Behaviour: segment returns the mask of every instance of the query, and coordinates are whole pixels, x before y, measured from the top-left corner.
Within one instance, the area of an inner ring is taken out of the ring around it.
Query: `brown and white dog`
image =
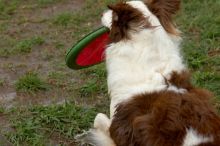
[[[220,119],[210,103],[211,93],[205,90],[196,88],[190,83],[190,75],[182,60],[179,47],[181,40],[179,33],[172,21],[172,16],[176,13],[180,6],[180,0],[149,0],[144,2],[140,1],[135,1],[123,2],[109,6],[109,10],[104,13],[102,19],[102,24],[110,29],[111,42],[106,51],[106,62],[108,74],[108,87],[111,99],[110,112],[110,120],[105,114],[98,114],[95,119],[94,124],[94,128],[84,134],[77,137],[87,143],[98,146],[220,146]]]

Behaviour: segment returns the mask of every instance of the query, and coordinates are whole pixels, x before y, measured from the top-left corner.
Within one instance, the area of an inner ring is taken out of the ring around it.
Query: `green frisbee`
[[[105,50],[107,45],[109,41],[109,29],[106,27],[102,27],[94,31],[87,35],[75,44],[68,52],[66,56],[66,64],[69,68],[74,69],[80,69],[89,67],[100,63],[104,61],[105,59]]]

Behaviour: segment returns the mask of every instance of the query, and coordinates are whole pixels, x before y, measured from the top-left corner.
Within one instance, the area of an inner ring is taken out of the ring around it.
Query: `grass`
[[[61,72],[50,72],[48,75],[49,79],[52,79],[61,80],[65,79],[65,74]]]
[[[11,42],[9,42],[10,44],[10,48],[0,48],[0,57],[7,57],[18,54],[27,54],[31,52],[34,47],[39,46],[43,44],[44,44],[45,40],[42,37],[36,36],[33,37],[29,39],[27,39],[21,40],[16,42],[15,40],[6,40]]]
[[[4,107],[0,106],[0,114],[5,112],[5,111]]]
[[[193,0],[189,2],[188,0],[184,0],[182,13],[180,15],[177,19],[178,24],[185,35],[183,44],[183,48],[184,56],[190,69],[194,72],[193,77],[193,81],[196,86],[207,88],[214,92],[217,97],[220,97],[220,92],[217,90],[220,89],[220,77],[219,79],[220,73],[220,52],[219,54],[220,48],[220,15],[217,14],[218,10],[219,10],[220,4],[218,0],[208,1],[203,0],[199,1]],[[207,15],[206,10],[210,10],[211,9]]]
[[[66,13],[58,14],[60,15],[56,16],[56,18],[55,18],[53,23],[57,25],[66,26],[71,22],[72,14],[68,12],[64,12]]]
[[[41,79],[40,79],[38,74],[36,73],[30,73],[32,72],[28,73],[18,79],[19,80],[15,83],[16,89],[17,91],[22,92],[32,93],[35,92],[42,90],[47,90],[49,87],[46,82],[45,82]]]
[[[59,49],[64,49],[65,45],[61,42],[56,42],[55,45],[56,48]]]
[[[0,34],[1,38],[0,47],[0,57],[8,57],[13,54],[12,51],[13,50],[16,43],[16,40],[15,39],[10,37],[6,35],[1,36],[1,32]],[[2,33],[3,35],[3,32]]]
[[[0,23],[0,32],[4,32],[4,30],[7,30],[7,26],[8,24],[4,22],[5,23]]]
[[[220,54],[216,54],[215,56],[209,56],[209,52],[214,51],[212,50],[218,49],[219,51],[220,41],[220,17],[217,13],[219,9],[219,5],[220,5],[218,0],[208,1],[200,0],[202,1],[197,1],[195,0],[188,2],[188,0],[185,0],[183,12],[184,15],[178,19],[180,23],[181,28],[184,32],[186,36],[185,38],[185,42],[183,44],[184,53],[190,68],[200,70],[202,66],[203,70],[205,70],[210,68],[211,66],[215,66],[215,63],[217,59],[219,62],[219,56]],[[208,13],[208,14],[203,10],[207,10],[211,8],[213,10]],[[198,8],[202,5],[203,9]],[[190,21],[188,20],[186,19],[190,19]],[[194,11],[189,11],[192,10]]]
[[[73,136],[90,127],[95,116],[99,112],[108,113],[109,102],[107,92],[106,74],[105,65],[103,64],[75,72],[68,70],[64,61],[65,53],[65,48],[78,40],[92,30],[98,27],[97,22],[100,22],[100,14],[105,9],[107,3],[113,3],[117,0],[85,0],[84,5],[79,9],[73,12],[62,11],[41,22],[35,22],[34,25],[46,25],[49,27],[43,28],[44,32],[39,35],[29,32],[30,38],[27,38],[25,32],[19,32],[14,36],[7,32],[14,28],[9,25],[12,19],[18,28],[22,29],[27,22],[23,24],[19,24],[20,20],[15,14],[20,15],[24,18],[23,14],[28,13],[30,15],[36,11],[46,11],[51,7],[55,7],[65,1],[57,0],[43,0],[31,1],[29,9],[24,9],[20,7],[24,1],[12,0],[8,1],[4,0],[0,0],[0,19],[5,20],[0,23],[0,41],[0,57],[8,57],[9,61],[5,62],[7,69],[3,68],[3,70],[10,70],[10,74],[20,71],[16,67],[17,56],[21,57],[31,55],[35,51],[31,51],[36,47],[42,47],[41,58],[37,58],[33,64],[37,64],[38,60],[50,65],[38,70],[46,74],[28,73],[18,79],[12,88],[16,88],[17,92],[36,93],[39,91],[44,91],[48,89],[48,83],[51,92],[61,92],[58,96],[61,97],[67,94],[70,101],[60,105],[36,106],[37,105],[16,107],[9,109],[0,108],[0,113],[4,113],[10,121],[9,122],[15,131],[4,133],[13,144],[18,146],[25,145],[36,145],[40,146],[57,145],[69,145],[74,143]],[[189,67],[193,73],[193,83],[197,86],[209,89],[215,93],[216,97],[220,100],[220,41],[220,19],[219,10],[220,4],[219,0],[214,0],[210,1],[204,0],[183,0],[183,9],[176,18],[177,24],[183,33],[183,42],[182,44],[184,56]],[[45,95],[53,97],[54,93]],[[25,71],[31,70],[27,67]],[[19,20],[17,25],[16,23],[17,18]],[[16,61],[13,63],[14,57]],[[0,87],[2,81],[0,79]]]
[[[11,121],[13,125],[17,132],[15,133],[9,133],[7,134],[10,141],[16,145],[22,145],[26,144],[27,145],[38,146],[45,145],[46,136],[58,133],[70,141],[73,141],[73,138],[76,133],[82,132],[82,129],[88,129],[91,125],[90,123],[92,122],[96,113],[96,109],[92,108],[81,107],[76,105],[72,103],[65,103],[64,105],[60,105],[40,106],[31,107],[27,109],[15,109],[9,112],[11,115],[15,114],[18,116],[12,117]]]
[[[72,36],[75,42],[76,41],[78,40],[86,34],[93,30],[93,28],[98,28],[98,26],[94,27],[97,23],[97,21],[100,21],[100,15],[106,8],[106,6],[107,4],[115,2],[117,0],[92,0],[94,1],[89,0],[85,0],[85,4],[82,9],[84,10],[78,11],[77,11],[73,13],[66,12],[59,14],[52,19],[54,25],[63,27],[65,29],[72,29]],[[93,6],[94,3],[96,3],[96,7]],[[85,10],[87,11],[82,11]]]
[[[9,0],[11,1],[4,0],[0,0],[0,19],[8,19],[12,16],[11,15],[15,13],[16,8],[18,4],[18,0]]]
[[[80,94],[81,97],[85,97],[96,98],[97,94],[98,95],[106,96],[107,92],[107,84],[106,80],[107,74],[105,69],[104,64],[101,64],[82,71],[83,77],[84,75],[85,80],[84,84],[78,88],[78,90]]]
[[[30,53],[33,47],[37,45],[42,45],[44,43],[44,39],[40,37],[33,37],[33,38],[20,41],[21,42],[18,42],[13,51],[15,53]]]
[[[68,83],[66,76],[67,75],[61,72],[50,72],[48,75],[48,81],[50,84],[55,86],[56,87],[63,87],[67,86],[67,81]]]
[[[41,6],[45,6],[56,3],[60,1],[63,1],[61,0],[37,0],[37,3]]]
[[[4,79],[0,79],[0,86],[3,86],[5,81]]]
[[[214,92],[215,92],[216,95],[219,99],[220,95],[220,90],[219,92],[220,87],[219,82],[220,84],[220,74],[216,74],[215,72],[204,72],[198,71],[193,74],[193,80],[194,84],[200,87],[202,87],[210,90]]]
[[[84,84],[84,85],[79,88],[79,90],[81,97],[90,97],[91,99],[92,94],[98,92],[99,90],[99,86],[97,85],[97,81],[95,80],[90,80],[88,81]]]

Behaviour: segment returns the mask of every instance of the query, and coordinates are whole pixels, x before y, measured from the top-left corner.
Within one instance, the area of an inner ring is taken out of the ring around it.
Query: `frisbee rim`
[[[94,40],[105,33],[109,32],[109,29],[108,28],[103,26],[104,27],[99,28],[96,30],[92,32],[85,36],[81,39],[71,48],[67,51],[66,58],[65,57],[66,64],[69,68],[77,70],[78,69],[86,68],[97,64],[101,63],[101,62],[85,66],[81,66],[77,64],[77,58],[81,51],[89,44]]]

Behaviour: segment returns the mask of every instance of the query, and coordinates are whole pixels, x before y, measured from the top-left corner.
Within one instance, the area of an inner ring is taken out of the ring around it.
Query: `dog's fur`
[[[111,99],[110,112],[110,119],[103,114],[98,114],[94,123],[94,128],[85,134],[77,137],[91,144],[99,146],[216,146],[220,145],[220,119],[209,102],[212,94],[205,90],[196,88],[190,83],[190,75],[182,61],[182,57],[180,54],[179,46],[181,39],[178,31],[172,21],[172,16],[180,9],[180,0],[149,0],[144,2],[138,1],[123,2],[109,6],[109,10],[103,14],[102,21],[103,25],[110,28],[110,34],[111,42],[106,51],[106,62],[108,74],[108,87]]]

